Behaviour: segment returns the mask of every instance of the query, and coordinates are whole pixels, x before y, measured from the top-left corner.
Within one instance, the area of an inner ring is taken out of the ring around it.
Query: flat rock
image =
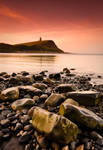
[[[20,81],[24,83],[30,82],[33,83],[34,82],[34,78],[33,75],[29,75],[25,76],[21,75],[17,75],[16,78]]]
[[[56,87],[56,91],[60,93],[64,93],[74,91],[76,90],[76,87],[71,84],[61,84]]]
[[[21,90],[25,92],[27,95],[29,93],[33,95],[33,96],[36,95],[41,95],[42,93],[42,91],[41,90],[36,88],[32,86],[19,86],[19,90],[21,91]]]
[[[66,117],[77,124],[79,126],[85,128],[100,130],[103,130],[103,120],[94,113],[92,111],[88,110],[88,109],[73,105],[69,104],[67,105],[61,105],[59,112],[59,114],[64,116]]]
[[[101,94],[99,92],[91,91],[80,91],[76,92],[68,92],[66,95],[66,97],[71,98],[78,102],[80,105],[89,106],[93,106],[99,104],[102,100]]]
[[[24,99],[17,100],[11,104],[12,109],[14,110],[18,110],[26,108],[28,108],[34,105],[35,101],[32,99],[28,98],[24,98]]]
[[[7,88],[7,89],[2,91],[0,95],[0,99],[3,100],[15,100],[19,98],[19,88],[17,87],[13,87],[11,88]]]
[[[43,83],[36,83],[32,84],[32,86],[41,90],[43,90],[47,89],[47,85]]]
[[[60,105],[65,99],[65,97],[61,94],[54,94],[56,93],[52,94],[46,99],[45,104],[45,105],[53,107],[56,106]]]
[[[32,120],[32,124],[34,128],[38,130],[39,132],[44,133],[47,137],[51,139],[51,140],[58,141],[58,143],[68,144],[70,142],[77,137],[78,132],[78,128],[77,125],[76,125],[69,120],[64,117],[47,111],[41,108],[37,107],[36,107],[33,112]]]

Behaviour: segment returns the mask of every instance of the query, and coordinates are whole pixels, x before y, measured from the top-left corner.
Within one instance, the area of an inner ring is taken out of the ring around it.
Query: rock
[[[47,85],[43,83],[36,83],[32,84],[32,86],[41,90],[43,90],[47,89]]]
[[[76,148],[76,142],[74,141],[73,140],[70,144],[70,148],[71,150],[75,150]]]
[[[61,77],[60,73],[51,73],[53,74],[49,74],[49,78],[52,79],[60,80],[61,78]]]
[[[27,115],[23,115],[20,119],[22,124],[25,125],[27,125],[29,123],[30,117]]]
[[[84,150],[84,145],[80,145],[75,149],[78,150]]]
[[[8,119],[3,119],[5,120],[1,120],[0,123],[3,127],[5,127],[9,126],[10,122],[10,120]]]
[[[6,72],[2,72],[1,71],[0,76],[2,76],[6,74],[8,73]]]
[[[63,105],[60,107],[59,114],[64,116],[66,117],[77,124],[79,126],[80,126],[84,128],[86,127],[86,128],[99,130],[103,129],[103,120],[94,113],[91,111],[85,108],[80,107],[73,105],[69,104],[67,105]]]
[[[20,135],[19,141],[20,143],[24,143],[29,141],[30,139],[30,135],[25,131],[22,135],[21,137]]]
[[[24,83],[29,83],[27,82],[33,83],[34,82],[34,78],[33,75],[21,76],[23,75],[17,75],[16,78],[20,81]]]
[[[19,88],[17,87],[11,87],[13,88],[9,88],[1,92],[0,97],[1,100],[15,100],[19,98]]]
[[[43,76],[40,74],[36,74],[35,76],[34,74],[34,79],[37,81],[42,81],[43,80]]]
[[[33,98],[34,102],[38,102],[39,100],[39,96],[34,96]]]
[[[20,93],[21,91],[27,94],[29,94],[33,96],[36,95],[38,96],[42,94],[42,91],[41,90],[36,88],[32,86],[19,86]]]
[[[18,139],[16,137],[12,137],[7,143],[6,140],[0,148],[3,150],[24,150],[23,146],[19,144]]]
[[[20,81],[20,80],[15,77],[11,77],[9,80],[9,84],[15,85],[19,85]]]
[[[43,80],[43,83],[49,84],[50,85],[54,85],[55,83],[56,82],[50,79],[51,78],[47,78]]]
[[[58,144],[54,142],[53,141],[52,146],[53,150],[59,150],[60,149],[59,144]]]
[[[14,130],[16,131],[16,132],[21,130],[23,127],[23,126],[21,123],[17,123]]]
[[[32,125],[27,125],[25,126],[24,127],[25,132],[26,131],[30,131],[32,129]]]
[[[96,140],[96,144],[101,145],[99,146],[103,146],[103,137],[102,139],[98,139]]]
[[[65,105],[72,104],[72,105],[79,106],[79,103],[70,98],[66,99],[60,106],[62,108],[64,106],[65,107]],[[62,105],[64,105],[62,106]]]
[[[29,72],[25,71],[23,71],[20,73],[24,76],[30,75],[29,74]]]
[[[5,80],[4,79],[3,77],[0,77],[0,82]]]
[[[69,148],[67,144],[66,146],[62,147],[62,150],[69,150]]]
[[[89,106],[93,106],[98,104],[102,101],[101,94],[99,92],[89,91],[80,91],[76,92],[70,92],[66,93],[66,97],[71,98],[78,102],[80,105]]]
[[[94,131],[90,132],[91,139],[92,137],[94,140],[101,139],[103,138],[100,134],[95,131]]]
[[[64,68],[63,71],[65,73],[70,73],[70,70],[68,68]]]
[[[13,110],[18,110],[26,108],[29,108],[34,105],[35,101],[32,99],[28,98],[24,98],[24,99],[17,100],[12,103],[11,106]]]
[[[57,86],[55,90],[60,93],[64,93],[74,91],[76,90],[76,87],[71,84],[61,84]]]
[[[61,94],[57,94],[53,93],[55,94],[51,94],[47,99],[45,102],[45,105],[53,107],[56,106],[60,105],[65,99],[65,97]]]
[[[40,132],[42,132],[48,137],[52,140],[57,141],[60,143],[67,144],[77,137],[78,131],[78,127],[73,123],[69,120],[64,117],[61,116],[47,111],[41,108],[37,107],[36,107],[33,112],[32,120],[32,124],[34,128],[38,130]]]
[[[40,96],[40,100],[45,101],[48,97],[48,95],[47,94],[43,94]]]
[[[27,144],[25,147],[25,150],[32,150],[31,144]]]

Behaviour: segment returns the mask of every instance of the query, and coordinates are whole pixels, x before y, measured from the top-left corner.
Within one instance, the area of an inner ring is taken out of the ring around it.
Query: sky
[[[44,40],[54,40],[58,47],[67,52],[82,53],[103,53],[103,0],[0,0],[0,43],[7,43],[12,44],[39,40],[40,36]]]

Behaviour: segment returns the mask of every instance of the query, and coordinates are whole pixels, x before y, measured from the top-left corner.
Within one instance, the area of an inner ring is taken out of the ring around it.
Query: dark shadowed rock
[[[49,78],[52,79],[60,80],[61,78],[61,77],[60,73],[51,73],[53,74],[49,74]]]
[[[103,130],[103,120],[94,113],[91,111],[85,108],[80,107],[73,105],[70,104],[66,105],[61,105],[59,112],[59,114],[64,116],[66,117],[77,124],[77,125],[82,127],[85,128],[85,127],[87,128],[99,130]]]
[[[98,104],[102,101],[101,94],[99,92],[91,91],[79,91],[75,92],[68,92],[66,95],[66,97],[74,99],[76,101],[81,105],[89,106],[93,106]]]
[[[43,83],[36,83],[32,84],[32,86],[41,90],[43,90],[47,89],[47,85]]]
[[[71,84],[61,84],[57,86],[55,90],[60,93],[64,93],[74,91],[76,90],[76,87]]]

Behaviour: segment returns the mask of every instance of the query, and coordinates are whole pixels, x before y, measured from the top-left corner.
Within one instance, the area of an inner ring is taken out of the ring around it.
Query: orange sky
[[[10,43],[11,44],[38,40],[40,36],[44,39],[51,39],[55,41],[59,47],[65,51],[72,52],[81,53],[79,52],[86,53],[103,53],[103,0],[48,0],[31,0],[27,1],[23,0],[22,1],[16,0],[0,0],[0,42]]]

